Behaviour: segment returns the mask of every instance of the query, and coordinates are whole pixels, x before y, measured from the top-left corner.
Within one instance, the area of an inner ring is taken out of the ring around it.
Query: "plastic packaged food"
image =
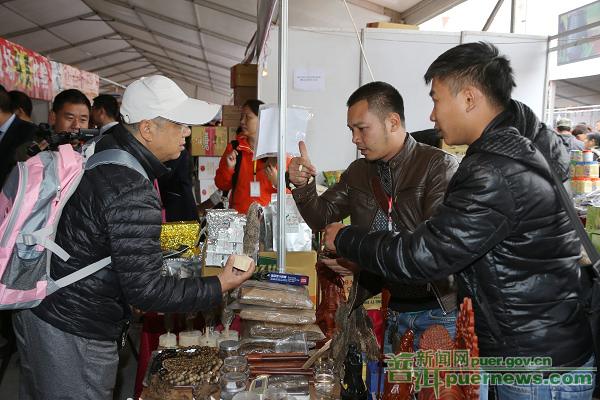
[[[304,333],[308,341],[318,341],[323,340],[325,336],[317,324],[283,324],[259,321],[244,321],[243,325],[244,335],[247,337],[256,338],[281,339],[298,334]]]
[[[243,304],[264,305],[271,307],[284,308],[309,309],[313,309],[314,305],[310,299],[308,289],[304,286],[294,286],[262,281],[247,281],[240,287],[239,302]]]
[[[239,355],[244,356],[251,354],[292,353],[298,353],[307,354],[309,349],[315,347],[315,342],[307,341],[304,335],[298,335],[279,340],[261,339],[245,339],[240,342]]]
[[[249,305],[241,305],[240,317],[244,320],[249,320],[270,322],[288,324],[314,324],[316,321],[314,310],[305,309],[305,310],[279,308],[271,308]]]

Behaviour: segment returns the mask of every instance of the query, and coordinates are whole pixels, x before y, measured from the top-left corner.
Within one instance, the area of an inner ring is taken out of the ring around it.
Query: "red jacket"
[[[222,190],[228,190],[233,192],[233,203],[229,206],[241,213],[246,214],[251,203],[257,201],[264,207],[270,203],[272,194],[277,192],[265,174],[265,159],[260,159],[256,160],[256,179],[254,176],[254,171],[255,161],[253,161],[253,151],[244,135],[239,135],[235,138],[239,143],[237,151],[242,153],[242,157],[236,186],[232,191],[232,181],[234,169],[229,169],[226,158],[229,153],[234,150],[230,142],[221,158],[220,163],[215,176],[215,183],[218,188]],[[260,197],[250,197],[250,183],[254,180],[260,182]]]

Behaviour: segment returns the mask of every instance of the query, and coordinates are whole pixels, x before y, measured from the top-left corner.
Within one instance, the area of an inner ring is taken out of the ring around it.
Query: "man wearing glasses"
[[[50,269],[53,279],[59,279],[107,256],[111,256],[112,264],[90,276],[60,290],[49,296],[36,308],[17,312],[14,319],[21,366],[19,399],[112,399],[118,362],[118,342],[122,342],[128,321],[130,306],[146,311],[171,312],[191,312],[210,309],[219,305],[223,293],[238,286],[252,275],[254,265],[245,273],[234,272],[231,260],[218,277],[183,279],[161,276],[162,256],[159,240],[161,228],[161,206],[152,181],[168,171],[163,162],[178,158],[190,133],[189,126],[208,122],[217,113],[219,106],[188,98],[174,82],[164,76],[152,76],[134,81],[124,92],[121,112],[124,124],[113,126],[96,145],[96,152],[111,149],[121,149],[132,155],[145,170],[148,180],[138,172],[122,165],[106,164],[86,171],[76,191],[65,206],[56,235],[56,242],[72,256],[66,262],[53,256]]]

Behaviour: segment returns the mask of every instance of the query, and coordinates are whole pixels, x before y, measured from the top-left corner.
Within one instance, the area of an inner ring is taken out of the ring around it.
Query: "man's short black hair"
[[[362,86],[352,93],[346,104],[348,108],[363,100],[367,101],[369,110],[375,113],[383,120],[392,112],[399,114],[403,127],[405,124],[404,105],[402,96],[393,86],[385,82],[375,81]]]
[[[4,86],[0,85],[0,111],[1,111],[5,113],[12,113],[13,109],[11,101],[7,91],[5,90]]]
[[[52,106],[52,112],[58,113],[63,107],[66,103],[77,104],[82,104],[86,105],[89,111],[91,111],[91,104],[88,98],[80,91],[76,89],[68,89],[59,93],[54,99]]]
[[[32,102],[29,96],[23,92],[17,90],[13,90],[8,93],[10,97],[12,106],[14,111],[20,108],[23,110],[28,117],[31,117],[33,108]]]
[[[117,121],[119,120],[119,105],[117,101],[113,96],[105,94],[101,94],[93,99],[93,108],[102,109],[106,112],[108,116]]]
[[[470,84],[480,89],[492,103],[503,108],[507,107],[511,99],[512,88],[516,86],[509,60],[505,56],[501,55],[495,46],[486,42],[462,44],[450,49],[438,57],[429,67],[424,77],[426,83],[429,84],[434,77],[444,81],[455,95],[466,85]]]

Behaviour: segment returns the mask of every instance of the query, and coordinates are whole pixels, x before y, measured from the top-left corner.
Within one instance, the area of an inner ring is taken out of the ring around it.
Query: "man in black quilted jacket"
[[[98,272],[50,295],[37,308],[17,312],[14,318],[21,366],[19,399],[112,399],[118,363],[117,342],[122,340],[124,329],[128,322],[130,306],[147,311],[170,312],[190,312],[214,308],[220,304],[223,293],[236,287],[251,276],[254,266],[246,273],[237,275],[230,261],[218,277],[183,279],[161,276],[162,256],[159,240],[161,228],[161,206],[152,181],[168,171],[163,162],[177,158],[184,147],[186,137],[190,135],[189,125],[201,124],[211,120],[218,110],[218,106],[188,98],[174,82],[164,76],[152,76],[134,81],[124,92],[121,111],[124,124],[115,125],[96,145],[96,152],[108,149],[122,149],[134,156],[144,169],[149,179],[129,167],[113,164],[101,165],[86,171],[76,191],[65,206],[57,231],[56,242],[72,256],[66,261],[53,256],[50,269],[53,279],[58,279],[110,255],[112,264]]]
[[[569,157],[558,136],[537,119],[533,112],[524,105],[511,99],[511,91],[515,84],[509,62],[493,45],[481,42],[458,45],[436,59],[425,75],[434,104],[431,119],[449,145],[470,145],[466,154],[448,187],[444,201],[431,218],[410,233],[368,232],[352,226],[330,225],[326,232],[326,246],[371,272],[393,282],[431,281],[452,274],[457,278],[460,298],[470,297],[473,302],[480,355],[486,357],[521,357],[534,362],[533,357],[550,357],[555,375],[550,374],[547,366],[538,369],[539,375],[523,378],[515,385],[515,375],[499,374],[508,380],[494,381],[499,399],[591,399],[594,386],[593,374],[574,376],[570,369],[595,367],[590,326],[583,306],[578,261],[580,257],[580,243],[553,185],[551,173],[556,173],[563,181],[567,180]],[[528,361],[524,368],[537,368]]]

